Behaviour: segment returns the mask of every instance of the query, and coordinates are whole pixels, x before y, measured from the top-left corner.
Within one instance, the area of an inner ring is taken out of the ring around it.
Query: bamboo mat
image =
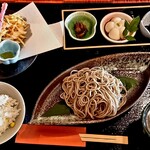
[[[4,2],[13,3],[28,3],[32,2],[37,3],[53,3],[57,4],[66,3],[115,3],[113,4],[117,3],[115,4],[119,3],[126,4],[130,3],[128,4],[135,3],[150,3],[150,0],[4,0]]]

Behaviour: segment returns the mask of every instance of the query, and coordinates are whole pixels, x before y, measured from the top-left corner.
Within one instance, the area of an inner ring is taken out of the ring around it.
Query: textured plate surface
[[[32,57],[21,60],[13,64],[8,65],[0,64],[0,79],[4,79],[12,77],[17,75],[21,73],[31,66],[34,61],[36,60],[37,56],[32,56]]]
[[[29,123],[32,124],[58,125],[64,125],[83,124],[87,124],[103,122],[110,120],[117,117],[125,112],[131,108],[135,103],[139,101],[141,96],[145,90],[149,82],[150,74],[150,70],[146,68],[150,65],[150,52],[137,52],[131,53],[133,52],[129,53],[121,53],[104,56],[91,59],[78,64],[70,68],[63,72],[49,83],[42,92],[37,101],[30,121]],[[63,79],[68,75],[69,75],[70,71],[74,69],[81,69],[85,67],[89,67],[90,68],[95,66],[102,66],[108,71],[112,74],[116,76],[125,76],[133,78],[137,80],[139,84],[134,88],[128,92],[127,99],[128,99],[125,105],[119,110],[115,116],[107,118],[102,119],[90,120],[80,120],[75,116],[72,114],[65,116],[60,116],[42,117],[43,114],[56,103],[60,101],[60,93],[62,92],[61,85]]]

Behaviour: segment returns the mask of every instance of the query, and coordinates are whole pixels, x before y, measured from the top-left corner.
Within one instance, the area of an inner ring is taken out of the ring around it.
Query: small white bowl
[[[125,13],[121,12],[114,12],[110,13],[104,16],[101,21],[100,24],[100,29],[101,33],[105,39],[113,43],[125,43],[129,41],[127,39],[119,40],[114,40],[110,38],[107,34],[105,30],[105,26],[107,22],[108,22],[113,18],[118,17],[125,20],[129,22],[131,22],[133,18],[129,15]],[[135,32],[131,35],[134,36],[136,32]]]
[[[150,11],[148,12],[147,12],[141,20],[140,25],[140,30],[143,36],[148,37],[146,38],[150,38],[150,32],[146,27],[146,26],[150,26]]]
[[[20,45],[16,42],[9,39],[5,39],[7,40],[3,40],[0,44],[0,62],[6,65],[16,63],[18,60],[20,53]]]
[[[22,125],[25,117],[25,103],[23,98],[21,94],[15,87],[8,83],[4,82],[0,82],[0,95],[3,94],[9,95],[11,98],[15,99],[19,102],[18,109],[22,109],[19,112],[19,114],[15,120],[15,125],[14,127],[10,127],[0,135],[0,144],[2,144],[8,141],[9,140],[18,132]]]
[[[69,15],[65,20],[65,26],[67,29],[71,38],[78,41],[85,41],[89,40],[94,37],[94,36],[96,32],[97,21],[95,17],[90,13],[85,11],[76,11],[78,12],[74,12]],[[86,26],[87,30],[86,34],[81,38],[76,37],[76,35],[74,27],[77,22],[83,23]]]

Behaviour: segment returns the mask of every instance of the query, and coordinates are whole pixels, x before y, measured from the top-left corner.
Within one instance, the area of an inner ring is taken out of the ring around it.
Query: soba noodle
[[[60,96],[73,111],[75,115],[82,119],[87,118],[95,119],[109,117],[116,115],[117,111],[125,104],[127,99],[126,96],[127,91],[126,90],[122,83],[119,79],[107,72],[107,71],[100,67],[94,67],[92,68],[84,68],[80,70],[73,70],[71,71],[69,76],[65,77],[62,84],[63,94],[62,92]]]

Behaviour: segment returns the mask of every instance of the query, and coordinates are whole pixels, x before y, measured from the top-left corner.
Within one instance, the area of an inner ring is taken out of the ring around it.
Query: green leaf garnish
[[[138,16],[134,18],[133,18],[131,22],[130,23],[125,20],[125,25],[124,23],[125,27],[125,30],[123,32],[124,37],[129,41],[133,41],[137,40],[133,37],[131,35],[138,30],[138,26],[140,22],[140,17]]]
[[[116,78],[120,79],[124,86],[126,87],[127,91],[132,88],[136,87],[138,85],[138,81],[135,79],[128,77],[118,77]]]
[[[132,36],[126,36],[126,39],[129,41],[135,41],[136,39]]]
[[[125,19],[125,29],[128,30],[130,29],[130,25]]]
[[[128,31],[126,27],[123,32],[124,37],[126,37],[128,35]]]
[[[134,32],[138,30],[138,26],[140,21],[140,17],[138,15],[135,19],[134,17],[130,24],[130,27],[127,29],[131,32]]]
[[[42,115],[43,117],[47,117],[61,115],[69,115],[71,113],[71,109],[68,107],[64,101],[60,101],[60,102],[55,104],[55,105]]]

